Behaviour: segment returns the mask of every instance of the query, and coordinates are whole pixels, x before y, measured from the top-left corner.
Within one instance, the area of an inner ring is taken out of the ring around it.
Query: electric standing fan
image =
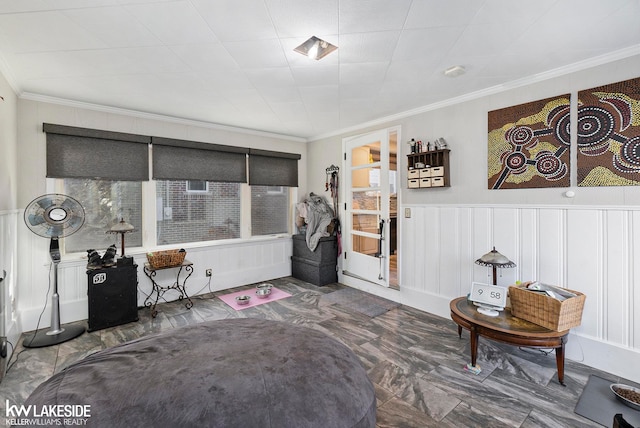
[[[58,265],[61,259],[58,239],[74,233],[81,228],[84,223],[85,215],[84,209],[78,201],[68,196],[60,194],[45,194],[33,200],[25,209],[24,218],[27,227],[35,234],[50,239],[50,254],[54,267],[54,285],[52,298],[51,319],[51,325],[49,330],[45,332],[39,332],[26,336],[22,346],[29,348],[35,348],[55,345],[72,339],[84,333],[85,329],[83,326],[69,326],[61,329],[60,322],[60,313],[58,287]]]

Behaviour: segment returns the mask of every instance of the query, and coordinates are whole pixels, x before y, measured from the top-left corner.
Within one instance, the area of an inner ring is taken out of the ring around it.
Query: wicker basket
[[[572,290],[566,290],[577,295],[562,301],[537,292],[527,290],[524,286],[510,286],[509,291],[511,306],[511,314],[516,317],[526,320],[554,331],[564,331],[580,325],[586,296],[582,293]]]
[[[164,268],[178,266],[182,264],[184,260],[187,252],[182,249],[180,250],[171,250],[159,251],[151,253],[147,253],[147,259],[151,267],[155,269],[159,269]]]

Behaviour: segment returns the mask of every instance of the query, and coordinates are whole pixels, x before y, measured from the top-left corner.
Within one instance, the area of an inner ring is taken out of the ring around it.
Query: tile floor
[[[194,307],[188,311],[180,301],[160,304],[157,318],[150,317],[148,309],[139,309],[140,321],[84,334],[76,339],[56,346],[24,350],[19,343],[13,356],[10,369],[0,385],[0,414],[4,415],[5,402],[21,405],[35,387],[65,366],[94,352],[145,335],[208,320],[247,317],[282,320],[318,329],[345,343],[359,356],[376,388],[378,402],[377,427],[589,427],[598,425],[574,413],[574,407],[591,373],[616,381],[617,377],[568,360],[565,369],[566,388],[557,383],[555,355],[504,345],[481,339],[478,364],[483,368],[478,376],[461,369],[469,360],[468,332],[463,332],[462,340],[458,338],[456,325],[450,320],[431,315],[406,306],[401,306],[373,319],[343,306],[321,301],[323,295],[344,287],[338,283],[320,287],[288,277],[270,281],[277,287],[290,293],[292,297],[236,312],[215,296],[253,286],[211,293],[194,298]]]

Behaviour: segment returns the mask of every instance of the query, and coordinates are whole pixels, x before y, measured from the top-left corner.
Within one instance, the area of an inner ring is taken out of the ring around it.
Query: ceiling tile
[[[303,67],[293,67],[291,70],[293,74],[296,84],[302,86],[310,86],[331,85],[338,84],[340,79],[340,69],[338,65],[311,64],[313,66]]]
[[[476,0],[415,0],[412,3],[404,28],[409,29],[437,27],[463,26],[468,25],[484,2]]]
[[[307,121],[308,119],[305,106],[302,102],[294,102],[290,103],[269,103],[269,104],[276,115],[279,117],[285,118],[289,121],[300,122]]]
[[[388,31],[386,32],[376,32],[352,34],[345,34],[340,37],[340,42],[342,46],[339,53],[341,63],[375,62],[388,61],[392,59],[395,50],[400,36],[400,31]]]
[[[299,88],[302,100],[305,104],[310,106],[308,110],[317,110],[319,105],[326,106],[333,106],[337,105],[340,98],[339,89],[338,85],[327,85],[325,86],[305,86]]]
[[[276,32],[269,13],[263,0],[190,0],[221,41],[235,41],[267,39],[274,39],[278,36]]]
[[[288,65],[279,40],[275,39],[267,40],[243,41],[223,42],[224,46],[240,67],[247,68],[257,68],[284,67]]]
[[[0,28],[3,36],[11,40],[11,50],[16,53],[71,50],[78,49],[91,49],[108,47],[104,42],[77,24],[60,12],[51,11],[49,12],[39,12],[28,14],[18,14],[0,15]]]
[[[342,100],[350,99],[369,100],[374,99],[379,91],[380,85],[376,83],[368,84],[363,84],[358,82],[354,84],[346,84],[340,85],[340,96]]]
[[[513,23],[500,26],[488,25],[490,26],[473,25],[467,26],[464,31],[456,41],[449,54],[451,55],[464,56],[489,55],[499,51],[503,50],[512,44],[514,39],[520,35],[521,31],[517,23]]]
[[[544,14],[558,2],[558,0],[537,0],[535,2],[527,2],[507,0],[485,0],[470,24],[477,25],[499,25],[497,26],[507,25],[511,26],[515,24],[521,28],[526,28]]]
[[[269,87],[289,87],[294,86],[295,80],[291,70],[287,67],[271,67],[269,68],[255,68],[246,70],[245,73],[247,77],[256,88]]]
[[[300,94],[297,87],[293,86],[287,87],[264,87],[259,89],[260,93],[265,100],[270,103],[299,102],[301,101]]]
[[[398,30],[402,29],[407,17],[408,12],[412,2],[411,0],[395,0],[391,2],[387,0],[341,0],[339,6],[339,24],[340,32],[344,34],[372,32],[377,32],[389,30]]]
[[[300,37],[308,38],[314,35],[325,34],[338,34],[338,0],[265,0],[268,9],[279,37],[283,38]]]
[[[157,37],[164,43],[168,45],[194,43],[210,43],[218,41],[215,35],[208,25],[192,4],[190,1],[175,1],[173,2],[129,5],[124,8],[133,15],[137,20],[143,24]]]
[[[346,64],[340,65],[340,84],[365,84],[380,83],[384,81],[389,64],[388,62],[375,62],[370,63]]]
[[[385,79],[386,82],[394,82],[392,81],[402,82],[406,85],[410,86],[413,82],[422,81],[429,75],[437,71],[441,63],[441,58],[427,58],[423,60],[409,61],[395,61],[390,64]]]
[[[16,13],[42,11],[52,10],[56,9],[60,10],[87,7],[87,0],[22,0],[18,1],[12,0],[0,0],[0,14],[9,13]],[[123,2],[120,0],[93,0],[90,4],[94,7],[113,5],[117,5]]]
[[[61,11],[61,13],[79,27],[83,28],[87,33],[104,42],[107,47],[120,47],[143,46],[155,45],[159,43],[159,39],[140,22],[128,12],[120,7],[102,7],[98,8],[85,8]]]
[[[219,43],[210,43],[208,44],[198,44],[176,45],[170,47],[170,50],[186,65],[195,71],[210,71],[235,69],[240,72],[236,62],[223,45]]]
[[[446,54],[463,32],[464,27],[443,27],[441,28],[434,28],[405,30],[401,33],[396,50],[393,57],[393,61],[398,61],[436,59],[442,58]]]

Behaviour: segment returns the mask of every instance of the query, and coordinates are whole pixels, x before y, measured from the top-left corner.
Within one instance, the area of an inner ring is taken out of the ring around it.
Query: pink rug
[[[255,294],[256,288],[236,292],[220,296],[219,297],[221,300],[236,310],[241,310],[278,300],[286,298],[292,295],[274,287],[270,295],[266,299],[258,298]],[[244,305],[237,305],[235,298],[241,295],[246,295],[251,296],[249,303]]]

